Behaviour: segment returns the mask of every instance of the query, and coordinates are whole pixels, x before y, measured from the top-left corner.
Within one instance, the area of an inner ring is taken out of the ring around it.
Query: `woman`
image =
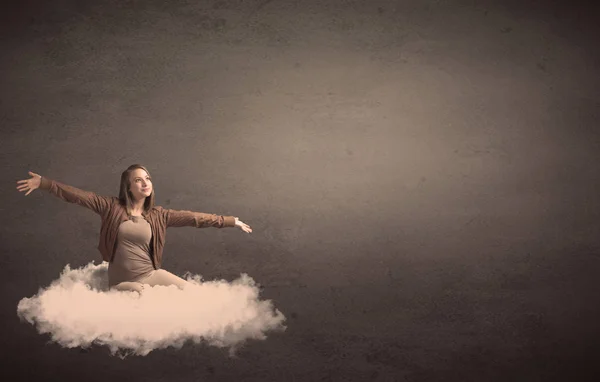
[[[236,217],[181,210],[166,209],[154,205],[154,191],[150,174],[144,166],[135,164],[128,167],[121,175],[119,198],[102,196],[67,185],[58,182],[31,172],[32,178],[18,181],[17,189],[22,192],[27,191],[26,196],[38,188],[45,190],[65,201],[77,204],[92,210],[101,216],[102,222],[98,248],[102,255],[104,261],[109,262],[108,273],[109,287],[118,290],[129,290],[141,292],[145,286],[172,285],[182,288],[188,285],[187,281],[161,268],[163,251],[166,234],[166,228],[188,226],[199,228],[210,227],[222,228],[227,227],[238,227],[248,234],[252,232],[251,228]]]

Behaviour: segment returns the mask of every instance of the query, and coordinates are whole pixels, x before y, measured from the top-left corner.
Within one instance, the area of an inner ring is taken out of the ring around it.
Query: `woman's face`
[[[143,199],[151,195],[152,191],[152,183],[150,177],[145,170],[141,169],[136,169],[130,173],[130,190],[135,200]]]

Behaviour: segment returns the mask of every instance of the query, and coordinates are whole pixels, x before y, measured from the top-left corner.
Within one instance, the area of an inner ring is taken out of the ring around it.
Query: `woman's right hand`
[[[22,192],[24,191],[28,191],[25,195],[25,196],[29,195],[32,191],[40,187],[41,181],[41,176],[30,171],[27,173],[33,177],[29,179],[17,181],[18,184],[17,189]]]

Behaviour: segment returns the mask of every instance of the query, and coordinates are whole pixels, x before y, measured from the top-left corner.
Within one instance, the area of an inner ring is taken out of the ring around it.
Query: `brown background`
[[[535,1],[240,1],[23,1],[2,13],[0,165],[4,182],[1,197],[2,369],[8,380],[143,381],[577,381],[590,380],[597,365],[600,308],[597,283],[600,264],[599,213],[599,68],[597,14],[579,4]],[[158,205],[237,216],[254,228],[250,236],[237,229],[169,229],[164,267],[175,274],[190,272],[232,280],[245,271],[264,287],[263,295],[287,316],[288,331],[248,345],[233,360],[221,349],[190,345],[120,360],[99,346],[88,352],[62,348],[17,319],[16,304],[53,281],[67,263],[76,268],[101,257],[96,249],[100,220],[94,213],[37,191],[25,198],[14,186],[30,171],[103,195],[117,195],[120,172],[133,163],[145,164],[153,175]]]

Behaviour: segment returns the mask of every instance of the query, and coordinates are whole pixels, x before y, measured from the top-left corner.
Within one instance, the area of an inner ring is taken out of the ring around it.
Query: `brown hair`
[[[131,172],[137,169],[141,169],[145,171],[149,175],[150,175],[149,171],[143,166],[139,164],[133,164],[126,169],[122,174],[121,177],[119,193],[119,201],[126,209],[129,216],[132,210],[133,204],[133,200],[130,190],[129,192],[130,184],[130,176]],[[155,201],[155,191],[153,186],[152,189],[151,195],[145,198],[144,205],[144,212],[147,213],[154,207]]]

